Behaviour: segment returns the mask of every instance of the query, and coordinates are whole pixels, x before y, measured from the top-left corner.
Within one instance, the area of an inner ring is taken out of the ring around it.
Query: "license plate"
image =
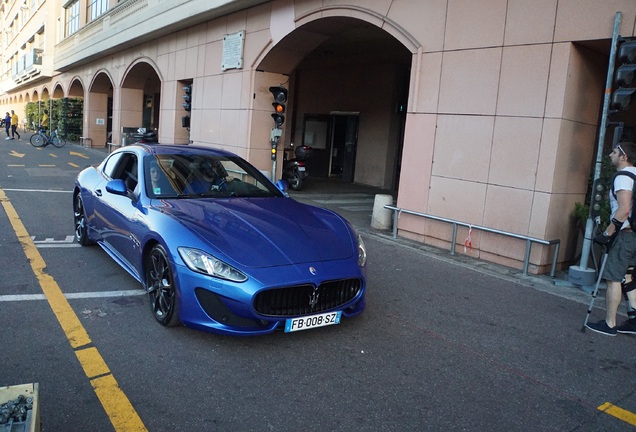
[[[298,167],[298,171],[301,172],[303,172],[307,169],[304,167]]]
[[[291,332],[339,324],[342,314],[341,310],[336,312],[333,312],[290,319],[286,319],[285,332]]]

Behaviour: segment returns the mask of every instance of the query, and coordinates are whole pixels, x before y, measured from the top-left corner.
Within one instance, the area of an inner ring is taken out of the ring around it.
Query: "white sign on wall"
[[[98,118],[97,120],[96,118],[96,125],[104,125],[105,123],[104,119],[102,119]]]
[[[244,42],[244,30],[233,34],[226,34],[223,39],[222,70],[235,69],[242,69]]]

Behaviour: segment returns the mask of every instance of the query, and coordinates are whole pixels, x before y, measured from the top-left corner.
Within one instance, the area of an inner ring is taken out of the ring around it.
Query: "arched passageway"
[[[111,142],[111,137],[113,125],[113,82],[109,74],[104,71],[99,71],[95,76],[90,86],[84,105],[84,135],[92,140],[93,144],[100,147],[106,146],[107,142]]]
[[[262,60],[256,69],[289,77],[284,84],[289,90],[288,111],[285,136],[286,144],[308,145],[314,148],[314,154],[307,164],[312,176],[338,179],[343,182],[352,182],[396,190],[399,182],[400,164],[409,88],[412,53],[400,42],[387,32],[368,22],[355,18],[332,17],[316,19],[300,27],[281,40]]]
[[[141,128],[158,132],[160,121],[161,92],[162,84],[161,79],[154,66],[150,64],[146,59],[135,62],[126,73],[121,86],[119,102],[119,116],[121,123],[122,139],[130,139],[129,134]]]

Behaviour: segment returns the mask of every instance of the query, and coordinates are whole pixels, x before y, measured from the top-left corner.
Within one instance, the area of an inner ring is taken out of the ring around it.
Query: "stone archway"
[[[277,85],[284,82],[291,96],[288,102],[284,139],[288,143],[312,145],[315,154],[307,163],[312,176],[330,178],[388,189],[397,190],[408,99],[413,47],[408,48],[390,33],[363,19],[342,16],[325,18],[315,15],[316,19],[304,18],[304,23],[279,41],[259,62],[254,68],[265,73],[256,76],[261,88],[269,88],[265,81],[275,79],[268,85]]]
[[[84,137],[89,137],[92,141],[92,145],[98,147],[104,147],[113,142],[113,89],[113,80],[107,71],[101,70],[95,74],[89,88],[84,103]]]
[[[121,132],[127,141],[132,140],[128,135],[141,127],[159,133],[162,81],[154,65],[147,59],[139,59],[131,65],[125,74],[121,85],[119,103],[119,116],[121,123]]]

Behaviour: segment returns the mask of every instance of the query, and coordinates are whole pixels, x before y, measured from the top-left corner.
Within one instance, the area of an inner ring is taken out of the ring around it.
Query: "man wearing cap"
[[[622,171],[628,171],[636,175],[636,168],[634,164],[636,160],[636,144],[631,142],[620,142],[609,155],[611,163],[617,170],[617,175],[613,176],[612,193],[610,193],[611,223],[597,242],[607,244],[609,248],[603,275],[607,282],[606,299],[606,319],[595,323],[587,323],[586,327],[598,333],[609,336],[614,336],[618,333],[636,334],[636,319],[630,319],[617,326],[617,313],[623,295],[622,286],[622,281],[630,266],[636,262],[636,234],[630,225],[629,218],[632,210],[632,193],[634,181],[630,176],[618,174]],[[626,293],[631,305],[636,305],[636,289],[630,289]]]

